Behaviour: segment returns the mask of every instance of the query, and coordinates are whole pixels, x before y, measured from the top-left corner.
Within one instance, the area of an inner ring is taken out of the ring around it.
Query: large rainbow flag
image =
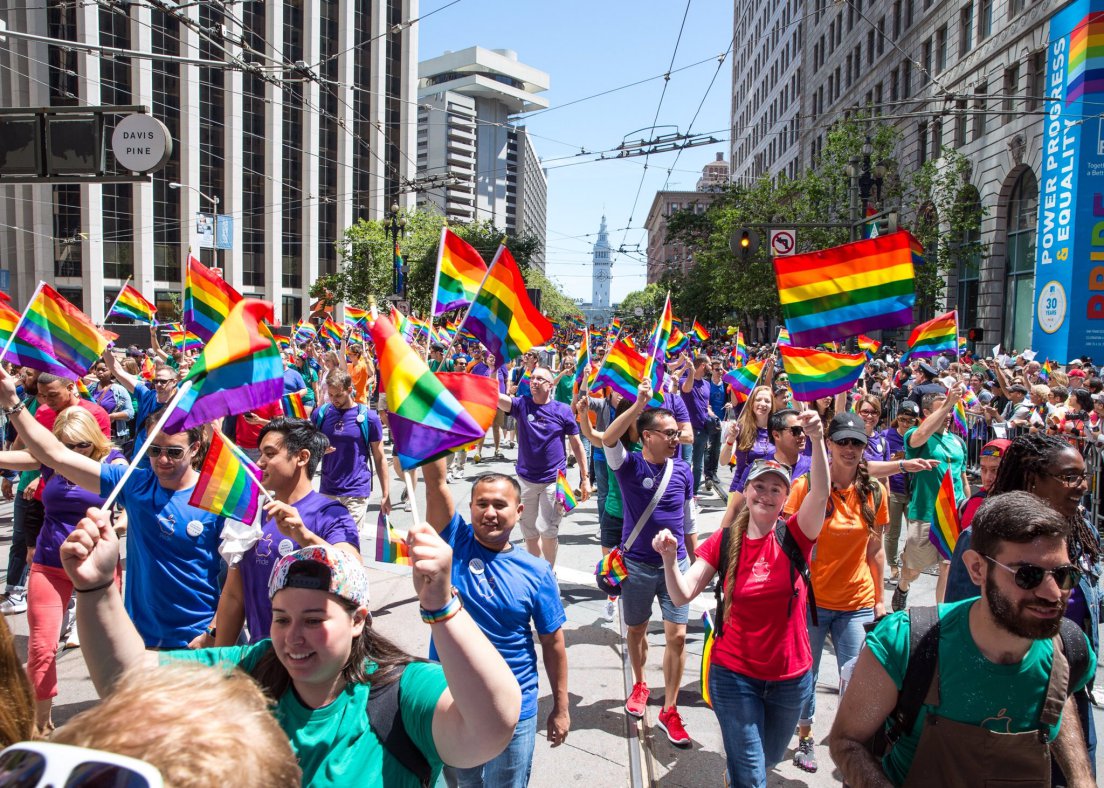
[[[911,323],[914,301],[914,257],[922,247],[907,231],[902,231],[809,253],[773,258],[783,316],[793,343],[802,346],[810,346],[876,329],[893,328]]]
[[[868,360],[866,354],[845,354],[791,346],[779,346],[779,351],[795,400],[809,402],[819,398],[833,395],[850,389],[861,375]]]
[[[155,318],[157,310],[155,305],[149,301],[134,287],[129,284],[125,284],[105,318],[116,316],[132,319],[138,322],[152,325],[156,322]]]
[[[637,351],[631,348],[622,340],[617,340],[604,356],[603,362],[592,383],[593,389],[608,386],[623,396],[635,401],[640,383],[644,380],[646,363],[644,357]]]
[[[911,333],[908,342],[908,349],[902,359],[902,363],[914,357],[926,357],[935,356],[948,351],[957,353],[957,310],[953,310],[916,326]]]
[[[3,357],[17,366],[24,366],[69,378],[73,377],[73,373],[44,351],[17,337],[11,343]],[[0,343],[7,345],[20,319],[20,315],[6,303],[0,303]]]
[[[190,330],[205,341],[209,341],[229,314],[233,306],[241,301],[243,297],[231,286],[213,271],[205,266],[193,256],[189,255],[184,296],[183,320]]]
[[[117,335],[97,328],[83,312],[64,298],[53,287],[41,282],[17,327],[13,326],[14,335],[4,356],[6,360],[71,379],[84,376]]]
[[[189,504],[210,512],[248,524],[252,523],[257,513],[262,492],[260,485],[261,471],[237,446],[232,443],[216,428],[212,432],[211,443],[199,473],[199,478],[189,499]]]
[[[377,562],[408,566],[412,564],[409,547],[404,536],[392,526],[388,516],[381,511],[378,515],[375,552],[375,558]]]
[[[265,321],[274,319],[272,303],[253,299],[244,299],[234,305],[226,319],[209,341],[181,385],[190,382],[191,386],[180,398],[164,424],[164,432],[171,434],[230,415],[241,414],[266,404],[280,400],[283,394],[283,361]]]
[[[760,377],[765,363],[765,360],[757,360],[729,371],[722,378],[723,382],[729,385],[736,393],[741,401],[749,397]]]
[[[554,330],[550,322],[532,303],[528,295],[523,278],[516,262],[505,245],[500,245],[497,253],[462,325],[467,328],[500,363],[517,358],[534,346],[545,342],[553,336]]]
[[[944,560],[948,560],[952,557],[960,531],[960,522],[958,508],[956,503],[953,483],[949,467],[945,472],[936,497],[929,537],[930,542],[934,545]]]
[[[474,301],[487,271],[486,263],[475,249],[463,239],[447,227],[443,226],[439,250],[434,297],[433,317],[440,315],[452,310],[467,307]]]

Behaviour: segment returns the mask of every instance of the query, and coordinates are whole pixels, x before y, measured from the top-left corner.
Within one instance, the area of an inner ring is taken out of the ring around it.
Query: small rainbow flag
[[[481,256],[472,246],[446,226],[443,225],[438,257],[436,282],[434,292],[435,302],[433,312],[434,317],[453,310],[467,307],[473,302],[487,271],[487,265]]]
[[[605,577],[611,585],[619,585],[627,577],[629,573],[622,557],[620,550],[613,550],[602,558],[596,565],[595,574],[597,576]]]
[[[952,415],[954,426],[964,435],[968,435],[968,423],[966,417],[966,413],[963,405],[963,401],[959,400],[954,406],[952,411]]]
[[[562,505],[565,514],[571,512],[577,505],[577,500],[563,470],[558,471],[555,495],[556,501]]]
[[[142,378],[146,380],[153,380],[156,370],[156,368],[153,362],[149,356],[143,356],[143,358],[140,373]]]
[[[866,354],[844,354],[782,345],[779,350],[795,400],[808,402],[849,390],[860,377],[867,362]]]
[[[189,499],[189,504],[215,514],[249,524],[255,519],[263,493],[259,482],[262,472],[240,449],[231,442],[216,428],[212,431],[211,443],[199,472],[199,478]]]
[[[501,362],[519,357],[534,346],[545,342],[553,336],[554,330],[550,322],[531,302],[520,269],[505,245],[501,244],[463,323],[493,355]]]
[[[689,347],[689,339],[678,327],[673,327],[667,344],[666,353],[667,356],[673,356],[677,355]]]
[[[577,385],[581,385],[584,379],[588,381],[592,380],[596,371],[592,369],[588,376],[585,369],[591,364],[590,349],[590,334],[588,329],[584,329],[583,335],[576,353],[576,359],[575,380]]]
[[[290,350],[292,345],[292,341],[290,337],[280,334],[274,334],[273,337],[280,351],[283,352]]]
[[[229,314],[233,306],[241,301],[243,297],[232,287],[213,271],[205,266],[193,256],[189,256],[185,287],[183,320],[195,334],[205,341],[209,341]]]
[[[750,396],[751,392],[760,378],[765,363],[764,359],[751,362],[744,366],[729,371],[723,377],[723,382],[729,385],[737,394],[741,401]]]
[[[340,326],[329,317],[327,317],[322,324],[319,330],[319,334],[322,339],[331,343],[335,349],[339,347],[342,341],[344,333],[342,327]]]
[[[1054,367],[1048,358],[1042,366],[1038,374],[1039,379],[1044,382],[1049,382],[1050,376],[1054,369]]]
[[[293,392],[284,396],[282,400],[284,414],[289,417],[299,419],[307,419],[307,411],[302,396],[299,392]]]
[[[857,342],[860,349],[864,352],[871,358],[875,355],[880,348],[882,343],[863,334],[857,336]]]
[[[75,380],[78,393],[80,397],[88,401],[93,401],[93,398],[83,378],[79,377]]]
[[[735,357],[739,359],[740,364],[746,364],[749,357],[744,337],[741,330],[737,328],[736,335],[736,340],[735,347],[733,352]]]
[[[911,323],[915,299],[914,278],[914,255],[921,247],[907,231],[902,231],[809,253],[773,258],[783,316],[794,343],[809,346],[874,329],[893,328]]]
[[[711,663],[711,653],[715,643],[715,631],[709,611],[704,611],[702,617],[705,633],[703,641],[703,646],[700,669],[700,688],[702,699],[712,708],[711,696],[709,689],[709,678]],[[722,582],[723,578],[717,581]]]
[[[344,308],[344,324],[350,326],[365,325],[369,314],[368,310],[346,305]]]
[[[779,346],[790,346],[792,343],[789,331],[783,326],[779,331],[776,344]]]
[[[675,327],[674,318],[670,301],[670,293],[668,292],[663,310],[660,318],[657,322],[644,355],[646,363],[645,373],[650,376],[657,361],[661,367],[666,361],[666,350]]]
[[[5,356],[11,362],[59,375],[69,379],[85,375],[117,335],[97,328],[83,312],[64,298],[53,287],[41,282],[38,291],[26,309],[17,329],[12,326],[15,336]]]
[[[377,562],[408,566],[412,564],[409,546],[406,541],[405,535],[393,528],[387,515],[381,511],[378,516],[377,525],[375,558]]]
[[[612,346],[614,342],[616,342],[621,331],[622,323],[621,318],[613,318],[606,332],[606,344]]]
[[[956,503],[953,483],[949,467],[945,472],[936,497],[931,528],[929,534],[929,539],[936,548],[944,560],[949,560],[953,554],[960,531],[960,524],[958,508]]]
[[[698,342],[703,342],[709,339],[711,334],[695,319],[692,326],[691,332],[691,336],[695,338]]]
[[[645,377],[645,360],[638,351],[628,346],[624,338],[614,343],[605,356],[601,367],[592,384],[595,389],[608,386],[618,393],[635,401],[638,387]]]
[[[905,354],[906,358],[936,356],[944,352],[957,352],[957,311],[953,310],[918,325],[912,330],[908,342],[908,349]]]
[[[169,332],[168,337],[173,347],[181,351],[200,350],[203,346],[202,340],[194,333],[190,331],[182,331],[178,332]]]
[[[968,338],[964,336],[960,336],[958,339],[958,343],[959,353],[962,354],[967,349]]]
[[[981,402],[975,393],[970,389],[966,389],[963,395],[963,400],[968,408],[973,409],[981,406]]]
[[[109,311],[105,319],[114,316],[119,316],[131,319],[141,323],[150,324],[155,324],[156,306],[149,301],[133,286],[126,284],[119,293],[112,307]]]
[[[301,344],[313,341],[317,335],[317,330],[313,324],[308,320],[301,320],[297,322],[294,332],[294,341]]]

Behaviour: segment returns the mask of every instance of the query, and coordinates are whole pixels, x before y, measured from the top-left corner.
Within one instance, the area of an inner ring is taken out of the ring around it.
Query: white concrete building
[[[416,26],[404,24],[418,16],[418,0],[276,0],[223,7],[212,3],[184,3],[175,11],[162,11],[144,3],[22,3],[4,12],[8,29],[82,44],[179,57],[188,61],[114,56],[10,37],[0,49],[0,107],[145,104],[171,130],[173,157],[149,184],[0,185],[0,263],[10,269],[13,300],[24,303],[39,279],[46,280],[98,321],[127,277],[149,298],[168,310],[171,296],[180,293],[196,212],[211,212],[211,198],[219,198],[219,212],[234,219],[231,250],[202,250],[201,261],[221,267],[227,280],[242,293],[273,301],[278,318],[290,323],[303,315],[309,288],[320,275],[337,270],[335,242],[358,217],[382,219],[393,200],[408,206],[413,198],[400,192],[414,175]],[[228,67],[232,60],[252,65],[246,69]]]

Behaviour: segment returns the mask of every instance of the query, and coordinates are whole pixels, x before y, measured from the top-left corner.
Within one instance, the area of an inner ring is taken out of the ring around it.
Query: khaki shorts
[[[558,529],[563,516],[562,506],[555,500],[556,482],[534,483],[519,477],[518,481],[521,488],[521,503],[525,506],[518,520],[523,539],[535,539],[539,537],[554,539],[558,538]]]
[[[505,428],[506,424],[507,414],[504,410],[496,410],[492,426],[500,429]]]
[[[386,393],[381,390],[378,395],[378,400],[376,408],[377,412],[387,412],[387,400]]]
[[[942,560],[934,544],[932,544],[929,538],[931,523],[912,519],[907,521],[907,533],[905,545],[901,555],[901,564],[904,568],[918,572],[937,565]]]
[[[339,502],[346,507],[359,532],[367,525],[367,520],[368,498],[356,496],[337,496],[327,495],[326,497]]]

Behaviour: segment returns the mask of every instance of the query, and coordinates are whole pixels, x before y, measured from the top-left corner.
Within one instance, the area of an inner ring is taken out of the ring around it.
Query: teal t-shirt
[[[277,702],[274,712],[281,727],[287,735],[303,772],[303,785],[318,788],[355,785],[365,788],[419,788],[419,781],[385,750],[370,728],[366,712],[370,686],[365,684],[350,684],[334,702],[320,709],[311,709],[303,705],[292,691],[285,692]],[[447,687],[443,671],[439,664],[414,662],[408,665],[401,678],[401,711],[404,725],[410,737],[428,761],[433,773],[431,784],[437,780],[443,766],[432,737],[432,719],[438,700]],[[189,661],[212,666],[239,667],[249,673],[271,645],[271,639],[245,646],[162,652],[161,662]]]
[[[940,678],[940,697],[939,716],[962,723],[979,725],[999,733],[1016,733],[1037,729],[1045,698],[1054,648],[1051,640],[1036,640],[1018,664],[996,664],[988,660],[976,646],[969,628],[969,610],[974,603],[986,604],[976,597],[956,603],[939,606],[941,625],[939,652]],[[907,612],[898,612],[885,617],[867,637],[866,646],[891,677],[897,689],[901,689],[909,655],[910,624]],[[912,732],[902,737],[883,760],[883,770],[894,784],[901,785],[909,772],[926,716],[936,711],[935,707],[923,705]],[[1096,658],[1090,647],[1090,658],[1085,675],[1076,682],[1076,689],[1083,687],[1096,672]],[[1051,742],[1057,736],[1059,724],[1049,730]]]
[[[609,481],[606,499],[605,500],[605,512],[611,516],[621,518],[623,517],[623,503],[621,491],[615,475],[611,472],[609,475]],[[642,448],[640,442],[631,444],[629,451],[638,451]]]
[[[966,448],[963,440],[950,432],[934,433],[923,446],[914,449],[908,441],[917,428],[912,428],[904,436],[905,454],[907,459],[920,458],[937,460],[939,465],[931,470],[910,474],[911,496],[907,515],[909,519],[930,522],[934,513],[935,500],[945,472],[950,468],[956,502],[960,506],[965,500],[962,480],[966,459]]]

